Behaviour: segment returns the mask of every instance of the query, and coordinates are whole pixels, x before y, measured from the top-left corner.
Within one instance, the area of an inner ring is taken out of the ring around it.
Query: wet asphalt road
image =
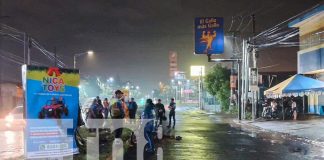
[[[9,129],[6,125],[6,123],[4,120],[0,120],[0,159],[15,159],[13,160],[19,159],[23,159],[18,157],[22,157],[24,153],[23,151],[24,141],[24,135],[22,127],[22,125],[17,126],[17,125],[10,126],[10,128]]]
[[[164,127],[164,133],[166,135],[163,140],[156,145],[163,148],[163,159],[166,160],[255,160],[288,160],[311,159],[322,159],[315,156],[308,145],[280,137],[276,135],[266,136],[260,135],[263,133],[255,132],[247,132],[243,131],[239,128],[232,128],[227,118],[219,115],[211,114],[198,110],[196,110],[191,107],[178,107],[176,116],[177,122],[175,130]],[[128,160],[132,159],[136,160],[136,148],[132,147],[125,155],[124,159]],[[145,159],[157,159],[156,154],[145,154]],[[178,135],[182,136],[182,140],[178,141],[173,138]]]
[[[324,159],[324,150],[315,148],[307,144],[284,137],[279,135],[257,130],[250,131],[246,131],[238,125],[238,127],[232,127],[231,123],[232,119],[220,115],[210,114],[191,107],[178,107],[176,115],[177,123],[175,129],[169,129],[164,127],[164,132],[165,135],[162,141],[155,144],[163,149],[163,159],[166,160],[255,160],[289,160],[312,159]],[[2,142],[0,144],[0,159],[22,159],[23,149],[23,132],[14,130],[12,131],[4,130],[0,130],[0,138]],[[131,148],[130,148],[123,158],[126,160],[136,160],[136,146]],[[145,154],[145,160],[153,160],[157,159],[156,154]],[[182,137],[182,140],[178,141],[173,138],[178,135]],[[165,121],[164,126],[167,125]]]

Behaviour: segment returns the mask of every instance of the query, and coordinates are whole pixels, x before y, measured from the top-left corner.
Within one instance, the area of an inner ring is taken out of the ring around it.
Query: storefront
[[[306,74],[311,75],[319,80],[324,81],[324,40],[323,42],[324,36],[324,6],[323,4],[316,7],[304,14],[298,17],[289,23],[289,27],[299,28],[299,51],[297,52],[298,56],[298,74]],[[309,95],[308,96],[308,112],[310,113],[324,115],[324,94],[318,94],[314,93]]]

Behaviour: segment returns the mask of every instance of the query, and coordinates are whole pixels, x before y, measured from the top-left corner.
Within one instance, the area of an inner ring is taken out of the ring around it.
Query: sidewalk
[[[315,145],[323,147],[324,145],[324,118],[320,118],[322,119],[309,120],[305,121],[291,121],[293,120],[287,121],[264,121],[260,122],[256,121],[255,122],[249,121],[242,121],[234,120],[233,119],[234,123],[247,125],[261,129],[274,132],[277,132],[294,136],[301,138],[307,142]]]
[[[213,112],[220,113],[221,111],[221,106],[218,104],[209,105],[205,104],[203,107],[204,110],[208,112]]]

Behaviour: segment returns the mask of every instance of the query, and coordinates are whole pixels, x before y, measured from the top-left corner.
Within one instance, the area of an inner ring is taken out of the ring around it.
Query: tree
[[[207,90],[211,95],[216,96],[217,99],[220,103],[223,111],[227,111],[229,108],[230,87],[230,70],[224,67],[223,67],[219,64],[218,64],[211,68],[213,69],[206,75],[205,82]]]

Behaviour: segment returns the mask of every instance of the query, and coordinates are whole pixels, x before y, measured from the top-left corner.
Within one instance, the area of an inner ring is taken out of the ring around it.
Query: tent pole
[[[303,119],[305,119],[305,94],[303,97]]]
[[[285,120],[285,112],[284,105],[282,105],[282,110],[283,116],[283,120]],[[284,104],[283,99],[284,98],[281,98],[282,102],[282,104]]]

